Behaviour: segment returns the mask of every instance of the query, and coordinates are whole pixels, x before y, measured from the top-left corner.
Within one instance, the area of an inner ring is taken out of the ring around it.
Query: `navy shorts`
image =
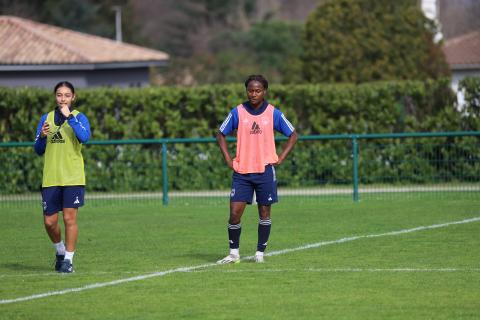
[[[254,173],[242,174],[235,172],[233,173],[232,186],[230,198],[230,202],[244,202],[252,204],[254,191],[256,196],[256,202],[261,205],[269,205],[278,202],[277,191],[277,184],[275,170],[272,165],[266,165],[264,173]]]
[[[48,187],[42,188],[42,203],[44,215],[51,215],[59,211],[62,211],[63,208],[77,208],[83,206],[84,202],[85,186],[54,186],[52,187]]]

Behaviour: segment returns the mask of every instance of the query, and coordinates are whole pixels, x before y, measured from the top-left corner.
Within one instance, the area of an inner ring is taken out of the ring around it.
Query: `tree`
[[[151,40],[154,47],[170,53],[171,60],[167,71],[159,71],[155,80],[157,84],[175,84],[190,85],[212,83],[239,83],[250,73],[263,73],[274,82],[298,82],[301,75],[301,55],[303,50],[301,41],[304,25],[302,20],[315,5],[326,0],[301,0],[297,1],[271,0],[260,1],[250,0],[231,0],[227,1],[215,0],[163,0],[152,6],[145,0],[131,1],[137,19],[142,21],[140,34]]]
[[[280,83],[291,83],[301,81],[301,62],[300,58],[302,54],[301,36],[303,31],[303,25],[299,23],[289,23],[278,21],[254,23],[249,31],[226,31],[211,40],[209,44],[210,52],[196,55],[189,59],[174,58],[169,70],[165,75],[165,81],[170,84],[177,83],[187,84],[224,83],[234,83],[243,82],[247,74],[264,74],[270,81]],[[188,80],[182,82],[182,78]]]
[[[237,29],[244,30],[248,27],[249,21],[248,16],[254,8],[254,0],[231,0],[227,1],[219,0],[164,0],[160,1],[130,0],[135,16],[135,20],[140,27],[140,34],[147,38],[152,40],[154,47],[167,52],[173,57],[180,58],[191,58],[195,55],[209,53],[209,42],[217,33]]]
[[[307,21],[304,36],[303,74],[309,82],[362,82],[380,80],[438,78],[449,74],[449,70],[440,47],[440,43],[434,43],[435,25],[423,15],[415,0],[378,1],[374,0],[332,0],[317,8]]]

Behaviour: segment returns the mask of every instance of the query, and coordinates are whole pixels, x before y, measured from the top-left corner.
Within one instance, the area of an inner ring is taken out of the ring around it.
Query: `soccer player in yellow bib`
[[[56,255],[55,270],[62,273],[73,273],[73,260],[78,234],[77,216],[78,208],[84,204],[85,182],[84,163],[81,151],[82,145],[90,139],[90,127],[87,117],[78,111],[71,108],[76,97],[73,85],[65,80],[57,84],[54,89],[55,98],[57,107],[52,111],[43,115],[37,128],[34,148],[37,155],[44,155],[44,162],[42,188],[42,199],[45,227],[48,235],[56,248]],[[63,216],[65,231],[65,244],[62,240],[61,231],[58,221],[58,211],[63,211]]]

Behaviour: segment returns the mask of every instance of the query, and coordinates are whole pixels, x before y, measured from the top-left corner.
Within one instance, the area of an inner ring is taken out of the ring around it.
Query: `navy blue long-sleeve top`
[[[68,123],[73,130],[77,138],[80,143],[86,143],[89,139],[91,134],[90,130],[90,126],[89,122],[87,118],[83,113],[79,113],[75,116],[69,120],[62,114],[58,108],[56,107],[54,117],[55,125],[59,126],[68,120]],[[45,151],[46,147],[46,137],[42,138],[41,135],[41,129],[48,116],[48,112],[42,116],[42,117],[37,127],[34,148],[35,152],[39,155],[43,155]]]

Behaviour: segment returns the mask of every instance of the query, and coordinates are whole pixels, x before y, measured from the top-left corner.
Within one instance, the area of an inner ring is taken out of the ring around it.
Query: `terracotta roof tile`
[[[457,65],[480,65],[480,30],[472,32],[447,40],[445,43],[443,50],[445,54],[447,62],[452,66]]]
[[[11,16],[0,16],[0,60],[0,64],[72,64],[150,61],[168,60],[169,56],[163,52],[125,43],[120,43],[109,39],[91,35]]]

